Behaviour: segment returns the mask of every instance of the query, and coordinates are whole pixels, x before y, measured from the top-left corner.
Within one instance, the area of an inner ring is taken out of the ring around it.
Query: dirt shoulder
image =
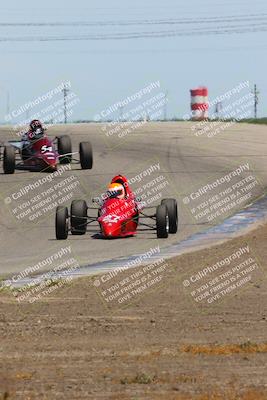
[[[109,290],[96,284],[96,278],[84,278],[75,280],[32,304],[26,302],[18,303],[13,294],[6,290],[0,293],[1,364],[0,399],[143,399],[171,399],[256,400],[267,399],[267,285],[266,281],[267,257],[267,225],[217,247],[181,256],[167,261],[167,268],[161,269],[162,278],[143,290],[136,291],[134,296],[120,303],[114,299],[109,301],[102,295]],[[140,271],[140,267],[134,270],[121,272],[110,279],[109,288],[118,285],[119,289],[129,283],[129,276]],[[236,288],[225,284],[230,268],[240,273],[240,279],[235,277]],[[249,248],[250,253],[233,259],[232,255]],[[213,287],[212,293],[217,299],[205,295],[207,286]],[[251,256],[255,262],[246,263],[241,257]],[[217,269],[202,277],[205,268],[215,269],[216,264]],[[245,267],[248,272],[241,274]],[[227,264],[230,258],[232,264]]]

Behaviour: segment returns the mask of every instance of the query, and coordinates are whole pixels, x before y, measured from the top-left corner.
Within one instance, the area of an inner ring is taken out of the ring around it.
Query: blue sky
[[[72,89],[81,100],[74,110],[73,119],[89,118],[116,102],[134,93],[150,83],[159,80],[163,91],[167,90],[169,98],[168,115],[182,117],[189,109],[189,89],[201,85],[206,85],[209,89],[211,99],[247,80],[258,85],[260,92],[259,116],[267,116],[267,94],[266,71],[267,32],[237,34],[186,36],[159,38],[145,38],[118,40],[62,41],[44,42],[6,42],[0,41],[0,121],[3,121],[7,108],[7,96],[9,92],[11,110],[52,89],[65,80],[71,80]],[[258,14],[267,15],[267,5],[266,0],[195,0],[188,2],[176,0],[153,1],[149,0],[101,0],[78,0],[74,1],[46,0],[40,8],[35,0],[12,0],[0,3],[0,38],[6,38],[30,36],[74,36],[88,34],[104,34],[158,31],[183,28],[183,26],[153,25],[120,25],[124,22],[149,20],[190,19]],[[110,22],[116,25],[70,26],[3,26],[3,23],[26,23],[41,23]]]

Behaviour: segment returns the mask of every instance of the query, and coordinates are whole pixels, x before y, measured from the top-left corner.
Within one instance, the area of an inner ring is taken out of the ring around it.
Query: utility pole
[[[164,101],[165,99],[164,104],[164,119],[166,122],[167,118],[167,109],[168,95],[168,91],[165,92]]]
[[[7,91],[7,95],[6,102],[7,100],[6,110],[6,114],[9,115],[10,111],[10,96],[9,91]]]
[[[216,119],[219,119],[220,112],[222,109],[222,102],[217,102],[215,105],[215,111]]]
[[[257,86],[255,83],[254,88],[254,89],[252,93],[253,93],[254,97],[254,117],[256,120],[257,116],[257,108],[259,100],[258,97],[259,91],[257,90]]]
[[[123,118],[123,106],[121,106],[123,105],[119,106],[119,121],[122,122]]]
[[[27,109],[26,114],[26,118],[28,122],[30,118],[29,113],[29,109]]]
[[[67,106],[66,102],[67,94],[69,91],[64,85],[64,89],[61,91],[63,91],[64,103],[64,123],[67,124]]]

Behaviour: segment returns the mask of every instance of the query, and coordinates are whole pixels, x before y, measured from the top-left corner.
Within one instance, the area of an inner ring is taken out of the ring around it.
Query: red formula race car
[[[103,198],[97,198],[93,199],[93,203],[97,203],[99,207],[88,207],[85,200],[73,200],[69,211],[67,207],[57,206],[55,223],[56,233],[56,238],[59,240],[67,239],[69,231],[74,235],[82,235],[86,233],[89,224],[97,222],[100,228],[100,235],[104,238],[121,238],[136,235],[138,227],[143,227],[143,230],[155,230],[158,238],[167,238],[169,233],[173,234],[177,232],[178,222],[178,216],[177,203],[175,199],[163,199],[160,205],[156,206],[145,207],[141,200],[137,199],[129,187],[127,179],[121,175],[117,175],[112,180],[107,192]],[[88,210],[96,210],[97,217],[88,215]],[[144,213],[146,209],[154,209],[154,212],[148,214]]]
[[[79,152],[72,152],[72,145],[70,137],[67,135],[52,138],[45,136],[31,144],[29,152],[29,146],[22,141],[9,141],[5,144],[0,145],[0,158],[3,163],[3,170],[5,174],[13,174],[17,168],[17,170],[22,170],[52,172],[56,170],[59,164],[76,163],[80,163],[82,169],[91,169],[93,164],[93,156],[91,142],[81,142],[79,145]],[[79,159],[74,158],[75,154],[79,154]]]

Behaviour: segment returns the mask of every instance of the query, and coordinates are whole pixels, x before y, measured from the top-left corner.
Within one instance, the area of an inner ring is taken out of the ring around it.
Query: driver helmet
[[[32,120],[30,124],[30,129],[28,135],[29,140],[36,140],[41,139],[44,135],[44,129],[40,121],[38,120]]]
[[[113,183],[109,185],[107,193],[107,197],[110,198],[116,198],[121,199],[125,198],[125,190],[123,185],[118,183]]]

